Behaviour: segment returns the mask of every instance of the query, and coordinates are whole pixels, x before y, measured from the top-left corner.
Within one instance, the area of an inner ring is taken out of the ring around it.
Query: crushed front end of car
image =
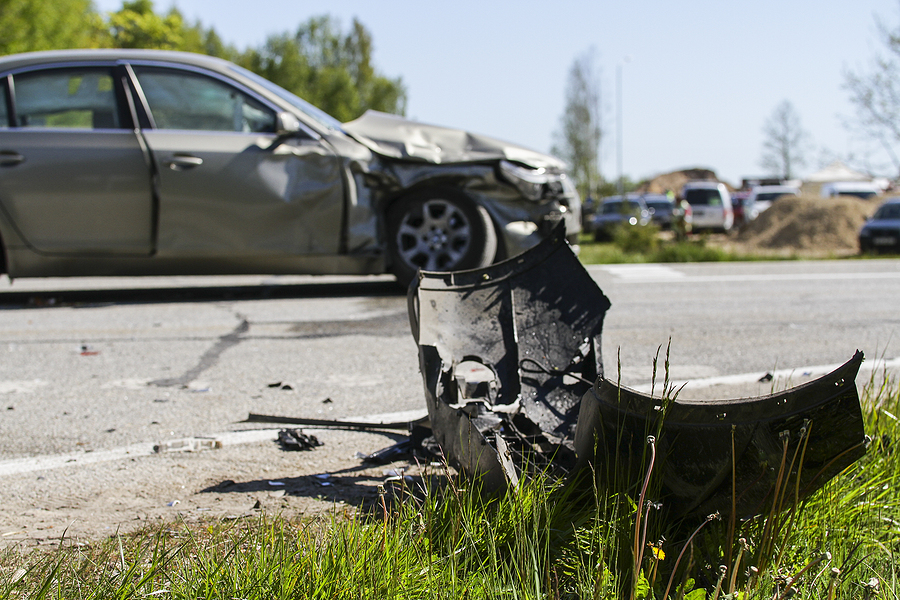
[[[380,206],[384,215],[390,261],[408,261],[408,280],[418,270],[457,270],[482,267],[496,261],[517,255],[550,236],[557,224],[564,223],[567,240],[575,246],[581,229],[581,200],[562,162],[553,157],[516,145],[460,130],[414,122],[394,115],[369,111],[361,117],[343,125],[344,131],[373,152],[374,158],[366,164],[357,187],[369,188],[378,198],[372,203]],[[474,252],[468,244],[479,247]]]

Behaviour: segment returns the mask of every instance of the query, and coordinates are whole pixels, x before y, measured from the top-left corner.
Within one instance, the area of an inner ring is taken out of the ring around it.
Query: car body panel
[[[559,160],[519,146],[459,130],[418,123],[374,112],[344,125],[288,92],[227,61],[189,53],[139,50],[75,50],[32,53],[0,58],[0,96],[10,95],[0,122],[0,228],[7,271],[12,277],[41,276],[256,273],[383,273],[390,269],[386,217],[391,205],[425,188],[453,187],[486,211],[498,236],[497,260],[520,253],[546,237],[554,224],[564,220],[571,241],[580,230],[580,201]],[[77,126],[33,128],[18,120],[15,82],[36,74],[93,70],[114,74],[104,86],[75,87],[83,119]],[[192,114],[214,99],[181,93],[180,86],[152,81],[159,73],[203,82],[210,90],[220,89],[220,104],[234,95],[235,113]],[[545,182],[538,198],[526,196],[533,177]],[[165,111],[166,105],[184,108],[187,124]]]
[[[20,154],[24,160],[13,168],[3,168],[0,180],[0,207],[27,247],[40,254],[98,253],[118,255],[149,255],[152,250],[152,197],[150,191],[150,174],[144,153],[134,132],[126,130],[74,131],[47,129],[22,129],[3,132],[3,149]]]

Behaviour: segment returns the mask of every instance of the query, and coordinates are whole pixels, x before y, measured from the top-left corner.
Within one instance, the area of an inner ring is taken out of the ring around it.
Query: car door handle
[[[203,164],[203,159],[199,157],[191,155],[174,155],[169,161],[164,161],[164,165],[170,169],[177,171],[181,171],[197,167]]]
[[[15,166],[25,161],[25,157],[24,156],[14,151],[0,151],[0,166],[8,167],[9,166]]]

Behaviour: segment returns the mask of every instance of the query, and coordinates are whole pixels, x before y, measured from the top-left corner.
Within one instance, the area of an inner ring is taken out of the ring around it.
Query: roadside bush
[[[653,225],[641,226],[624,226],[620,225],[615,230],[613,236],[613,243],[622,250],[627,253],[643,253],[648,254],[653,252],[659,247],[659,240],[658,238],[659,228]]]

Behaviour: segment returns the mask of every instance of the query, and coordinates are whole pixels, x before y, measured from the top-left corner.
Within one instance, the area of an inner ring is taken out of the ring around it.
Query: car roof
[[[196,66],[200,66],[219,71],[226,70],[230,72],[231,63],[220,58],[194,53],[164,50],[130,49],[72,49],[70,50],[55,50],[24,53],[11,55],[0,58],[0,70],[6,71],[31,66],[77,61],[152,60],[166,61]]]

